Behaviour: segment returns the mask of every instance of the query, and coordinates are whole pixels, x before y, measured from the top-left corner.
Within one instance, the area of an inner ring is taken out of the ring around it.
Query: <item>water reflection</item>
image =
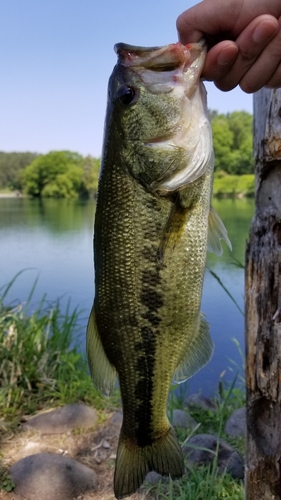
[[[91,307],[94,293],[92,237],[95,202],[82,202],[78,200],[62,200],[0,199],[0,287],[10,281],[16,273],[25,268],[33,268],[20,276],[8,295],[8,301],[18,300],[25,301],[38,274],[39,278],[33,300],[35,307],[45,293],[50,302],[60,297],[63,305],[70,299],[73,306],[84,310],[81,321],[86,325],[87,317]],[[206,316],[211,328],[211,333],[216,346],[213,358],[209,364],[187,383],[190,390],[202,390],[205,395],[215,391],[220,375],[225,371],[224,378],[229,380],[233,377],[228,368],[232,366],[230,359],[241,365],[240,355],[231,338],[236,337],[243,349],[244,343],[244,318],[225,291],[207,270],[205,277],[202,305],[202,310]],[[213,201],[213,205],[227,228],[233,248],[232,253],[223,242],[225,254],[220,258],[212,254],[208,256],[208,267],[216,273],[243,310],[244,306],[244,270],[236,265],[236,260],[244,264],[245,243],[254,208],[253,200],[222,199]],[[81,349],[85,350],[85,338],[81,336]]]

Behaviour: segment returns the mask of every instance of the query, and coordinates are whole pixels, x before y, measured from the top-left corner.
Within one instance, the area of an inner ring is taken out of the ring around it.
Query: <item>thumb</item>
[[[202,37],[204,33],[202,26],[201,28],[200,15],[200,4],[197,4],[195,8],[191,8],[185,11],[177,18],[176,25],[177,28],[179,41],[183,44],[191,43],[195,43],[199,41]]]
[[[214,36],[222,32],[232,32],[235,24],[240,14],[241,8],[241,0],[216,0],[212,1],[205,0],[195,5],[181,14],[178,18],[176,23],[180,42],[184,44],[192,42],[197,42],[204,35]]]

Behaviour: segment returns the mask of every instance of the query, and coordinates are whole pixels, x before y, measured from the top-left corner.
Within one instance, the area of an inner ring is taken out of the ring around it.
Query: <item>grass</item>
[[[229,175],[221,172],[217,172],[214,177],[213,196],[227,196],[254,197],[254,174],[234,175]]]
[[[3,417],[11,419],[26,413],[30,414],[42,408],[81,401],[92,404],[97,408],[104,408],[105,402],[93,385],[87,370],[87,364],[85,359],[79,351],[75,341],[77,333],[79,313],[76,309],[71,312],[69,303],[63,313],[59,301],[53,304],[49,304],[44,297],[34,312],[28,314],[35,284],[25,304],[19,304],[13,307],[4,305],[7,294],[18,275],[7,286],[3,288],[0,300],[0,412]]]
[[[150,492],[155,500],[219,500],[223,499],[236,500],[244,500],[244,487],[241,481],[234,481],[232,477],[225,473],[220,475],[218,474],[214,474],[212,465],[207,466],[196,467],[187,466],[187,473],[185,477],[178,481],[169,481],[169,483],[160,482],[156,487],[150,488]]]
[[[104,400],[94,387],[88,373],[86,360],[78,349],[76,336],[79,329],[79,317],[81,313],[77,310],[71,311],[69,304],[63,312],[59,300],[50,305],[44,296],[36,310],[30,312],[35,283],[26,302],[11,306],[5,304],[6,297],[18,275],[9,284],[0,290],[0,414],[16,428],[17,422],[23,414],[31,414],[44,408],[81,401],[101,410],[116,407],[118,399]],[[235,480],[225,473],[219,475],[217,467],[218,446],[211,465],[198,467],[186,463],[187,473],[180,481],[161,482],[155,486],[144,485],[146,495],[149,491],[151,496],[158,500],[218,500],[223,499],[240,500],[244,499],[244,488],[242,482]],[[204,410],[194,407],[189,408],[190,415],[200,424],[194,432],[201,433],[213,433],[224,439],[224,427],[226,420],[233,411],[245,404],[245,396],[243,390],[233,384],[228,388],[219,383],[217,396],[213,399],[216,403],[216,411]],[[172,391],[169,403],[169,410],[183,407],[184,394],[176,396]],[[13,488],[5,467],[0,477],[0,489],[9,491]],[[226,439],[243,454],[244,439]],[[182,431],[178,431],[178,437],[182,444],[190,438]]]
[[[187,461],[186,466],[187,471],[184,477],[177,481],[160,481],[156,486],[152,486],[148,489],[155,500],[219,500],[223,499],[240,500],[244,500],[244,485],[242,481],[233,479],[227,472],[219,473],[217,466],[218,460],[219,443],[221,439],[227,439],[242,455],[244,452],[244,439],[240,438],[236,438],[231,440],[225,436],[224,431],[225,422],[235,408],[239,408],[245,404],[245,393],[239,388],[235,388],[236,376],[231,386],[227,390],[220,385],[217,397],[215,400],[217,408],[215,412],[208,410],[203,410],[197,407],[189,407],[189,413],[200,425],[195,429],[195,433],[210,433],[215,434],[219,437],[213,461],[209,464],[205,466],[198,466],[191,464]],[[181,430],[178,434],[178,436],[183,445],[191,436],[185,436]],[[173,408],[177,407],[177,398],[173,396],[172,401]],[[180,406],[182,409],[182,402],[180,401]]]

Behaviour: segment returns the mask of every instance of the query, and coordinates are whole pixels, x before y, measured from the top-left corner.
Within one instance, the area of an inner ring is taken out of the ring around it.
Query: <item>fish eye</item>
[[[118,89],[117,96],[124,105],[128,105],[132,103],[135,99],[135,97],[137,94],[137,92],[135,88],[131,86],[125,85],[123,86],[122,86]]]

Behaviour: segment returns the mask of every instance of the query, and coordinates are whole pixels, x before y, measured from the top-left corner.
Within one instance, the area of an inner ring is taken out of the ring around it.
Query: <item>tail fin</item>
[[[178,442],[173,428],[171,427],[166,435],[155,441],[150,446],[140,447],[128,441],[122,434],[122,429],[120,436],[117,454],[114,481],[114,492],[117,499],[121,499],[134,493],[140,487],[149,471],[154,471],[164,476],[170,475],[172,479],[180,478],[184,472],[184,462],[181,448]]]

